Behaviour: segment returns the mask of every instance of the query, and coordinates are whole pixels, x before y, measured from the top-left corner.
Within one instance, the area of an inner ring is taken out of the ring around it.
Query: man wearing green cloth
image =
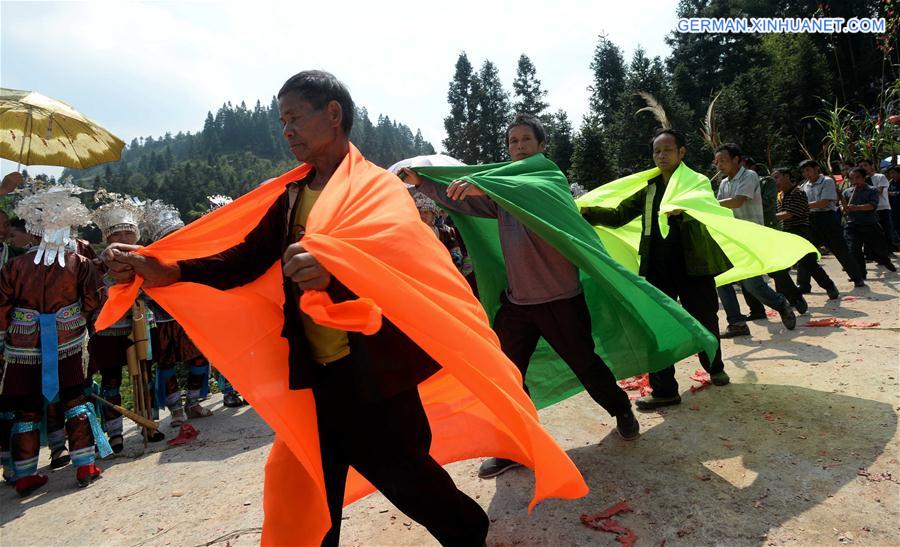
[[[552,245],[522,223],[517,217],[471,182],[456,179],[445,189],[434,181],[405,168],[406,181],[451,211],[483,218],[496,218],[508,282],[493,324],[503,351],[522,373],[523,380],[539,341],[542,336],[572,370],[592,398],[616,419],[618,432],[627,441],[639,436],[639,424],[634,416],[628,396],[617,384],[615,377],[601,357],[596,354],[591,325],[591,318],[579,276],[579,268]],[[545,131],[540,121],[534,116],[519,114],[507,129],[508,150],[513,162],[523,160],[543,152],[545,144]],[[479,471],[479,478],[491,478],[519,465],[514,461],[501,458],[490,458],[483,463]]]
[[[601,225],[618,228],[641,216],[642,228],[638,250],[640,259],[639,274],[674,300],[679,298],[683,308],[719,339],[718,306],[715,276],[732,268],[731,263],[700,222],[676,209],[668,213],[669,234],[664,236],[657,221],[666,186],[686,155],[686,141],[684,135],[673,129],[665,129],[657,132],[651,141],[653,160],[661,173],[648,182],[647,186],[624,200],[615,208],[591,206],[581,208],[582,215],[592,225]],[[653,393],[640,399],[636,402],[638,410],[648,410],[681,403],[674,365],[648,375]],[[699,358],[702,366],[710,375],[712,383],[719,386],[728,384],[730,380],[724,368],[719,344],[713,358],[701,352]],[[707,182],[708,192],[713,193]]]

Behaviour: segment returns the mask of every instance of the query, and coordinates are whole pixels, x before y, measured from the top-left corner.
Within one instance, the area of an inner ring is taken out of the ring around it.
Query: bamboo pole
[[[146,369],[148,353],[148,347],[146,313],[146,304],[139,299],[132,307],[132,331],[128,338],[130,342],[126,354],[129,373],[132,380],[133,397],[136,413],[147,420],[152,419],[152,407],[149,390],[149,376]],[[149,429],[142,428],[145,448],[149,440]]]
[[[95,400],[112,408],[124,416],[130,419],[140,426],[156,431],[159,428],[159,424],[155,421],[146,419],[138,414],[123,407],[110,402],[95,394],[91,394],[90,397]]]

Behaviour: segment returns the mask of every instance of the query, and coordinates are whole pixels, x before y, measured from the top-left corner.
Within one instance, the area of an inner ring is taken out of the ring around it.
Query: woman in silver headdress
[[[81,190],[71,185],[52,185],[34,189],[16,206],[16,214],[25,220],[30,238],[28,252],[9,261],[0,272],[0,341],[3,345],[4,368],[0,386],[0,393],[13,401],[15,416],[11,438],[11,456],[15,487],[19,495],[26,496],[47,482],[48,478],[37,473],[41,421],[44,403],[59,401],[64,408],[65,428],[79,486],[85,486],[100,476],[101,470],[95,464],[95,443],[102,458],[111,452],[93,410],[85,399],[84,388],[89,379],[89,373],[82,364],[82,347],[88,332],[86,318],[101,306],[97,292],[97,271],[89,259],[66,250],[71,241],[71,227],[90,222],[89,212],[74,195]]]

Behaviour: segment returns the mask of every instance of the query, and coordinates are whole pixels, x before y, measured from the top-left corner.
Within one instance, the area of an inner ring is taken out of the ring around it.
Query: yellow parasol
[[[81,114],[69,105],[36,92],[0,88],[0,157],[27,165],[39,165],[58,166],[82,169],[119,159],[125,143],[104,128]]]

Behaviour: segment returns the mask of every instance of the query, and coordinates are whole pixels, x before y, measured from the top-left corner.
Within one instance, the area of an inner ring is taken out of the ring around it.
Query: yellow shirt
[[[326,364],[336,361],[350,354],[349,342],[347,332],[318,325],[306,314],[301,312],[301,318],[305,334],[311,346],[313,359],[319,363]],[[305,185],[299,197],[300,201],[292,227],[292,235],[294,240],[299,240],[300,234],[304,229],[310,212],[322,191],[312,191]]]

